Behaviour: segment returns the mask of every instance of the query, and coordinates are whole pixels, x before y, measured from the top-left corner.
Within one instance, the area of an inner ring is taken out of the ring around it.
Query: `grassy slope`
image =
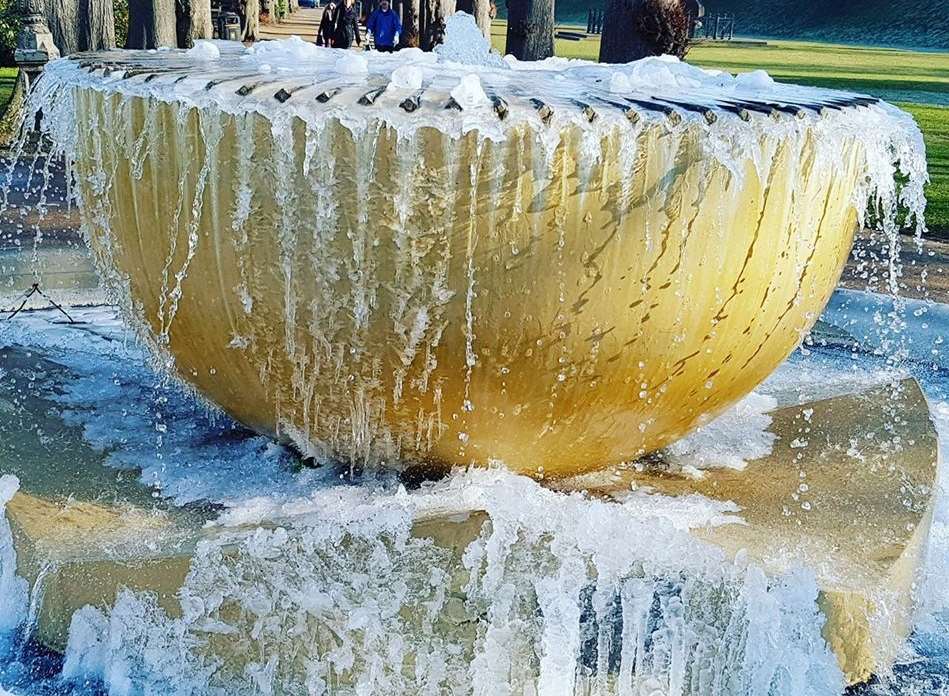
[[[803,0],[706,0],[705,4],[710,13],[725,12],[734,14],[739,25],[739,32],[748,35],[805,39],[836,42],[940,48],[949,44],[949,19],[944,0],[846,0],[835,2]]]
[[[900,107],[908,111],[915,117],[923,132],[926,143],[929,174],[932,182],[927,191],[927,222],[931,231],[943,237],[949,236],[949,108],[901,103]]]
[[[726,46],[720,45],[696,46],[689,53],[688,60],[698,65],[736,72],[765,68],[776,80],[865,92],[896,102],[916,118],[924,134],[932,183],[927,190],[927,222],[931,231],[942,236],[949,236],[949,53],[928,53],[899,50],[786,41],[781,41],[762,46]],[[578,41],[556,40],[556,55],[596,60],[599,49],[598,37]],[[505,25],[496,21],[492,31],[493,45],[503,52]]]

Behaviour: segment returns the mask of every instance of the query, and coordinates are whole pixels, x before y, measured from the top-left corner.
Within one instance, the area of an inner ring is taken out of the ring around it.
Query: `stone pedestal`
[[[43,9],[43,0],[24,0],[22,7],[24,18],[22,27],[18,36],[15,54],[15,59],[28,85],[38,76],[48,62],[60,57],[60,53],[54,42],[52,34],[45,20]]]

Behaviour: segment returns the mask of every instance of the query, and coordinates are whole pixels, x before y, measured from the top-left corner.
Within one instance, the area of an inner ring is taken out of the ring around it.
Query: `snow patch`
[[[435,48],[439,61],[457,63],[469,66],[478,66],[500,68],[504,69],[508,67],[500,55],[493,51],[489,41],[478,27],[473,17],[465,12],[460,11],[447,18],[444,43]]]

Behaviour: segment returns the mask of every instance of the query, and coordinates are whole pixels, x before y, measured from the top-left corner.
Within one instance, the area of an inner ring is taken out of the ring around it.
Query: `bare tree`
[[[688,49],[690,21],[684,0],[607,0],[599,58],[600,62],[621,63],[636,60],[649,56],[668,54],[684,57]]]
[[[46,0],[46,19],[54,40],[62,55],[67,55],[75,52],[110,48],[115,46],[115,33],[112,0]]]
[[[521,60],[541,60],[554,55],[554,0],[508,0],[508,22],[506,42],[506,52]],[[614,2],[624,0],[609,0]]]
[[[177,45],[182,48],[190,48],[196,39],[211,39],[213,35],[210,0],[176,0],[176,23]]]
[[[175,0],[129,0],[128,34],[126,48],[146,48],[173,47],[177,46]]]
[[[478,26],[486,38],[490,38],[491,27],[490,4],[490,0],[457,0],[457,10],[467,12],[473,16]]]

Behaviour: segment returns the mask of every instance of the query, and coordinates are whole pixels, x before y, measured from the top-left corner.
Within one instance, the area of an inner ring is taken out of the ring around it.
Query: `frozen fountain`
[[[114,51],[51,62],[28,102],[28,123],[39,113],[54,156],[66,163],[96,267],[123,321],[99,309],[78,311],[78,329],[34,312],[0,334],[10,366],[44,360],[32,414],[49,413],[48,401],[66,398],[66,419],[92,447],[84,468],[136,467],[164,501],[158,508],[136,477],[107,480],[115,505],[92,488],[60,506],[30,461],[0,486],[10,528],[0,528],[0,550],[19,559],[17,578],[0,552],[0,597],[17,597],[13,622],[46,647],[65,652],[64,677],[100,679],[111,693],[828,694],[888,669],[912,625],[917,577],[932,519],[938,455],[926,399],[915,381],[893,370],[863,391],[826,389],[824,377],[793,395],[788,371],[748,397],[807,336],[834,290],[859,225],[877,223],[895,256],[898,222],[922,224],[925,157],[912,118],[872,97],[776,84],[760,72],[736,78],[660,58],[615,67],[559,59],[523,64],[491,54],[468,17],[454,18],[439,54],[358,55],[289,40],[244,47],[205,42],[190,51]],[[287,451],[196,411],[195,394],[253,430],[292,446],[312,469]],[[125,403],[149,360],[159,376],[156,403]],[[223,444],[208,466],[208,437]],[[119,422],[103,415],[122,403]],[[140,353],[125,326],[150,350]],[[51,373],[66,387],[43,386]]]

